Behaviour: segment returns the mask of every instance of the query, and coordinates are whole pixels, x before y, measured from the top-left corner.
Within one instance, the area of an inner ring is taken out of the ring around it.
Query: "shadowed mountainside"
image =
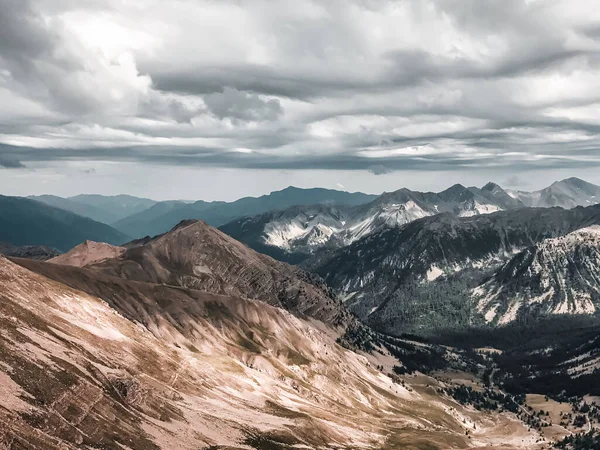
[[[54,248],[60,251],[65,251],[87,240],[102,241],[114,244],[121,244],[131,238],[105,224],[97,222],[85,217],[29,199],[18,197],[8,197],[0,195],[0,242],[5,242],[16,246],[33,245],[42,245]]]
[[[41,260],[48,260],[61,254],[56,250],[46,246],[17,246],[0,242],[0,255]]]

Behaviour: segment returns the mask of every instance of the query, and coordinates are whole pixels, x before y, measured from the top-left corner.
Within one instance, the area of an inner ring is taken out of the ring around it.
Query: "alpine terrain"
[[[593,396],[600,395],[600,344],[598,340],[600,287],[600,206],[565,208],[528,207],[491,182],[480,189],[456,185],[440,193],[419,193],[404,189],[361,203],[365,197],[343,197],[347,203],[324,200],[319,190],[313,203],[285,206],[215,228],[202,220],[186,218],[164,233],[129,241],[119,232],[110,240],[86,231],[114,230],[109,226],[30,199],[10,198],[4,202],[13,209],[4,221],[14,244],[3,244],[0,271],[0,444],[9,449],[183,449],[216,448],[277,449],[301,448],[430,449],[463,448],[542,449],[554,444],[574,450],[580,441],[597,439],[600,413]],[[151,218],[180,208],[185,202],[157,203],[137,214]],[[44,246],[54,243],[63,253]]]

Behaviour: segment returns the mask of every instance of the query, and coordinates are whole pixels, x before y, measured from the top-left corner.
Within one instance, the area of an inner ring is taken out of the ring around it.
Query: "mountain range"
[[[198,201],[190,204],[162,203],[157,204],[148,210],[131,216],[114,224],[115,227],[125,233],[135,237],[152,236],[166,232],[182,220],[193,219],[201,219],[213,226],[220,226],[239,217],[254,215],[269,211],[281,209],[297,205],[308,205],[331,204],[354,205],[365,203],[371,200],[377,196],[360,193],[352,193],[318,188],[310,189],[303,189],[292,187],[255,198],[247,197],[229,203],[225,202],[210,202]]]
[[[270,251],[294,261],[324,245],[344,245],[373,231],[389,226],[398,226],[415,219],[443,212],[450,212],[459,216],[482,214],[526,206],[535,207],[557,206],[567,208],[586,206],[600,202],[599,187],[576,178],[568,178],[539,191],[531,192],[505,190],[496,184],[489,183],[481,188],[457,185],[438,193],[413,191],[405,189],[379,195],[346,192],[319,188],[305,189],[291,187],[259,197],[246,197],[233,202],[213,201],[158,201],[124,195],[111,196],[91,195],[79,195],[67,198],[49,195],[33,196],[33,199],[109,225],[123,233],[134,238],[157,235],[166,232],[182,220],[201,219],[213,226],[226,226],[229,233],[238,237],[245,235],[239,228],[251,228],[253,235],[243,241]],[[262,235],[258,228],[263,227]],[[247,223],[251,216],[253,222]]]
[[[312,203],[292,205],[306,197],[304,189],[231,204],[195,205],[221,218],[237,211],[259,211],[259,215],[215,228],[203,220],[186,218],[159,235],[132,240],[109,226],[31,199],[2,197],[1,239],[53,246],[65,252],[44,261],[19,256],[47,259],[51,248],[3,246],[15,256],[0,259],[0,447],[35,449],[107,448],[111,450],[336,448],[344,449],[447,448],[543,448],[563,438],[594,430],[598,411],[584,401],[584,395],[599,395],[600,351],[597,335],[600,205],[570,208],[527,207],[512,194],[491,183],[481,188],[453,187],[440,193],[417,193],[405,189],[377,197],[317,191]],[[133,216],[159,217],[192,205],[176,202],[157,203]],[[264,250],[277,249],[282,260],[300,254],[303,263],[293,266],[254,250],[261,245]],[[561,410],[561,416],[547,416],[543,410]],[[259,209],[284,204],[272,212]],[[277,225],[293,222],[297,229]]]
[[[410,191],[406,189],[385,193],[368,203],[356,206],[324,205],[297,206],[280,211],[273,211],[252,217],[245,217],[221,226],[221,230],[258,250],[291,262],[299,262],[322,250],[344,247],[370,234],[390,228],[398,227],[418,219],[444,213],[449,213],[459,218],[523,208],[527,205],[521,200],[526,200],[529,206],[538,206],[553,199],[557,206],[569,208],[579,205],[587,206],[597,202],[591,193],[598,192],[600,188],[575,178],[571,178],[554,184],[545,190],[531,194],[531,198],[526,198],[525,194],[506,191],[494,183],[489,183],[481,188],[455,185],[439,193]],[[535,197],[540,205],[532,204]]]
[[[55,207],[60,208],[90,219],[110,225],[124,218],[148,209],[158,202],[153,200],[125,195],[108,196],[96,195],[88,195],[82,194],[66,198],[52,195],[29,196],[29,198],[46,204]]]
[[[548,187],[541,190],[532,192],[514,191],[508,191],[509,195],[521,201],[524,205],[532,207],[555,207],[572,208],[578,206],[587,206],[600,203],[600,187],[592,184],[580,179],[572,177],[552,184]]]

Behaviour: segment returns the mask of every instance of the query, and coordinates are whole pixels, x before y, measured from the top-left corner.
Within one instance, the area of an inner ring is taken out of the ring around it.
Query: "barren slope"
[[[411,391],[370,367],[365,358],[337,346],[330,333],[321,331],[302,319],[261,302],[130,281],[102,275],[84,269],[26,260],[18,263],[98,294],[90,295],[0,258],[0,423],[0,447],[32,450],[88,448],[120,449],[166,449],[191,450],[215,445],[239,448],[286,448],[290,445],[302,445],[310,448],[339,446],[343,448],[464,448],[474,445],[512,443],[515,447],[532,448],[536,436],[508,416],[475,412],[439,396],[433,388],[423,386]],[[466,438],[465,430],[471,431],[473,439]]]
[[[53,258],[49,261],[56,264],[67,265],[79,267],[84,267],[88,265],[98,263],[107,259],[119,258],[126,249],[124,247],[114,246],[106,243],[90,241],[88,240],[72,249],[66,253]]]

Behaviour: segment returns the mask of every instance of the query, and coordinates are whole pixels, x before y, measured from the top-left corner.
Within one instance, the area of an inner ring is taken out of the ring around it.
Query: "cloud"
[[[19,161],[10,157],[7,157],[0,155],[0,167],[12,169],[15,168],[24,168],[25,166]]]
[[[531,185],[529,181],[517,175],[512,175],[508,177],[507,177],[504,183],[505,186],[513,188],[525,188]]]
[[[279,99],[264,99],[255,94],[239,91],[235,89],[227,87],[221,92],[212,93],[204,96],[204,101],[209,110],[220,119],[227,118],[255,121],[270,120],[276,120],[279,115],[283,112]]]
[[[600,74],[600,19],[584,0],[528,1],[455,0],[295,1],[173,1],[168,4],[150,1],[3,0],[0,22],[0,103],[11,105],[0,112],[0,148],[9,164],[49,164],[62,161],[133,161],[142,164],[290,170],[350,170],[379,175],[398,170],[460,172],[489,167],[506,170],[600,167],[600,95],[597,84]]]

